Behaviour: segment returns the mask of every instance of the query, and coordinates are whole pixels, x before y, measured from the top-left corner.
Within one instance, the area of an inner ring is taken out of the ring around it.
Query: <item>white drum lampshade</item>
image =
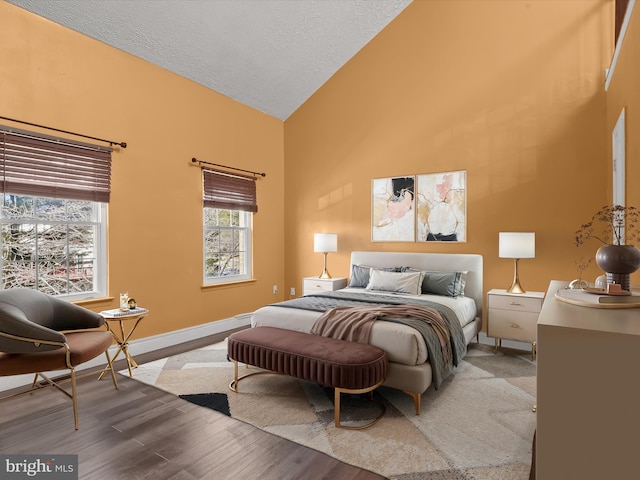
[[[324,253],[324,266],[322,274],[321,273],[320,278],[331,278],[331,277],[327,269],[327,253],[337,252],[337,234],[333,233],[315,233],[314,236],[314,252]]]
[[[518,268],[518,260],[524,258],[535,258],[535,232],[499,232],[499,258],[510,258],[514,259],[514,276],[512,285],[506,292],[521,294],[525,292],[519,281]]]

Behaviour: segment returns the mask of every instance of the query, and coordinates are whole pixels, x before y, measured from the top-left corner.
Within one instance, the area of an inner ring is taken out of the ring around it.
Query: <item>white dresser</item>
[[[333,291],[338,290],[347,286],[347,278],[333,278],[325,279],[317,277],[307,277],[303,279],[303,295],[308,295],[308,294],[326,291]]]
[[[578,479],[583,480],[622,479],[636,479],[640,474],[640,456],[637,449],[640,444],[640,308],[594,308],[568,304],[554,298],[555,292],[564,287],[567,282],[553,281],[549,287],[538,322],[536,471],[537,479],[548,480]]]

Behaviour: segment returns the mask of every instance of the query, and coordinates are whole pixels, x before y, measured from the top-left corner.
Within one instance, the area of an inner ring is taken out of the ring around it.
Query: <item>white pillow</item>
[[[422,272],[393,272],[371,269],[369,282],[366,287],[367,290],[387,291],[397,293],[405,293],[417,295],[421,293],[423,274]]]

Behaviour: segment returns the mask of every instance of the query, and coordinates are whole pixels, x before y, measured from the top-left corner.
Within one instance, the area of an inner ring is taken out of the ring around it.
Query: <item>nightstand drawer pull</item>
[[[510,304],[510,305],[515,306],[524,306],[524,305],[518,302],[512,301]]]
[[[510,324],[511,328],[520,328],[520,325],[516,324],[511,324],[511,326]]]

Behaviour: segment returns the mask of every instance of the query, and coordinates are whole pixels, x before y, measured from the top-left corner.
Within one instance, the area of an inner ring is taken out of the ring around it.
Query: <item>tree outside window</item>
[[[0,239],[2,254],[1,279],[3,289],[23,287],[36,289],[50,295],[82,298],[103,294],[106,277],[103,247],[105,235],[102,221],[105,213],[105,204],[99,202],[18,195],[5,192],[0,213]]]
[[[204,207],[204,284],[223,283],[251,279],[251,260],[250,256],[251,248],[251,213],[245,211]]]

